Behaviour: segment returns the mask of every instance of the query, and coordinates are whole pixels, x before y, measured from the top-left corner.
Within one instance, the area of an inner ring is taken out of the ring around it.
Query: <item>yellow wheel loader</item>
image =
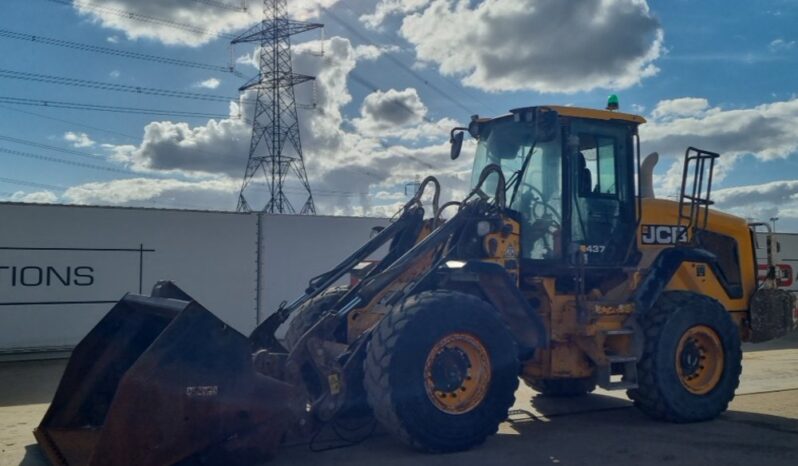
[[[496,119],[473,117],[468,127],[452,130],[452,158],[458,157],[466,132],[477,141],[471,192],[464,200],[438,206],[439,183],[429,177],[392,223],[335,268],[311,280],[303,296],[279,308],[248,337],[229,328],[171,282],[158,283],[151,296],[126,295],[76,348],[53,401],[35,436],[53,464],[84,465],[254,464],[272,454],[286,435],[309,435],[345,419],[372,417],[405,444],[426,452],[458,452],[482,443],[506,417],[520,380],[547,396],[576,396],[595,389],[626,390],[636,406],[651,417],[672,422],[704,421],[720,415],[734,396],[741,370],[741,341],[762,341],[781,336],[794,328],[792,296],[775,288],[773,272],[758,282],[754,240],[759,226],[711,209],[712,170],[719,155],[690,147],[686,153],[679,199],[654,199],[651,190],[652,158],[641,162],[638,127],[645,119],[616,111],[553,106],[520,108]],[[387,248],[387,253],[347,289],[336,285],[374,253]],[[420,200],[431,187],[434,201],[427,207]],[[283,340],[274,334],[283,325],[289,327]]]

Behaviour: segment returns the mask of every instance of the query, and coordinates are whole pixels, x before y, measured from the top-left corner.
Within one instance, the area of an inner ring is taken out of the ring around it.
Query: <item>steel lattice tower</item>
[[[293,73],[290,36],[322,27],[322,24],[302,22],[288,19],[287,0],[264,0],[264,20],[233,40],[231,44],[246,43],[256,43],[260,45],[259,74],[240,88],[242,92],[252,88],[257,88],[257,99],[255,103],[252,134],[248,161],[238,201],[237,211],[252,211],[244,192],[261,171],[268,181],[270,197],[262,211],[270,213],[296,213],[285,192],[284,184],[289,174],[293,173],[307,192],[307,198],[299,214],[315,214],[315,207],[302,153],[294,86],[316,78]]]

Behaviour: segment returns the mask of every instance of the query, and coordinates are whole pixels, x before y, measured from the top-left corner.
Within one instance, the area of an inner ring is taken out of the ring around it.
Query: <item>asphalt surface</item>
[[[531,389],[523,387],[518,390],[514,410],[499,432],[480,447],[467,452],[443,455],[427,455],[410,450],[379,429],[358,445],[318,452],[311,451],[340,445],[330,433],[323,433],[313,445],[299,443],[283,447],[269,465],[280,466],[311,464],[318,466],[343,464],[392,466],[397,465],[525,465],[702,465],[713,464],[753,466],[798,464],[798,333],[783,340],[745,347],[742,381],[736,397],[727,412],[715,421],[692,424],[671,424],[652,421],[637,411],[623,393],[601,391],[589,396],[567,400],[557,400],[539,397]],[[45,412],[65,364],[63,360],[30,362],[0,363],[0,466],[17,465],[47,465],[30,433]]]

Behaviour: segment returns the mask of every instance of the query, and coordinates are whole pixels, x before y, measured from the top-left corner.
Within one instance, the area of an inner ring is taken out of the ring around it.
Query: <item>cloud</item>
[[[10,199],[11,202],[40,203],[41,204],[50,204],[58,202],[59,198],[56,194],[50,191],[43,191],[27,193],[20,191],[13,194]]]
[[[707,99],[701,98],[687,97],[660,101],[656,106],[652,112],[652,116],[656,119],[667,119],[677,117],[700,116],[708,109],[709,103]]]
[[[783,39],[779,38],[772,41],[769,45],[769,49],[773,52],[779,52],[792,50],[796,45],[796,41],[790,41]]]
[[[243,119],[224,119],[222,120],[210,120],[204,125],[192,126],[184,122],[156,121],[145,126],[142,142],[137,146],[116,146],[113,157],[117,161],[125,164],[138,171],[159,171],[176,172],[190,176],[214,174],[224,174],[228,176],[242,176],[246,164],[251,128]]]
[[[660,163],[666,168],[654,177],[658,196],[677,196],[681,181],[684,151],[691,146],[722,154],[715,167],[715,180],[719,186],[743,156],[750,155],[764,162],[785,159],[798,152],[798,134],[793,130],[798,124],[798,98],[764,104],[748,108],[726,109],[711,105],[707,99],[690,97],[659,101],[650,115],[650,121],[640,128],[643,154],[656,151],[663,156]],[[732,192],[728,191],[726,195],[730,197]]]
[[[65,141],[71,142],[74,147],[79,148],[93,147],[96,143],[85,133],[66,132],[63,137]]]
[[[116,79],[120,77],[121,76],[121,72],[118,70],[112,70],[109,74],[110,77],[114,79]]]
[[[381,91],[373,92],[365,98],[361,108],[361,112],[364,118],[377,125],[385,127],[399,126],[422,122],[428,111],[427,107],[422,102],[415,88],[408,88],[402,91],[391,89],[385,92]]]
[[[79,12],[104,27],[117,30],[125,34],[129,40],[143,38],[157,40],[165,44],[176,45],[198,46],[218,38],[220,34],[228,34],[249,27],[262,19],[263,4],[262,0],[244,0],[245,9],[240,8],[241,1],[228,2],[231,8],[220,7],[221,2],[200,2],[193,0],[76,0],[73,5]],[[335,4],[339,0],[292,0],[288,2],[290,14],[299,19],[311,18],[317,14],[320,6],[329,7]]]
[[[798,224],[798,180],[783,180],[754,185],[740,186],[718,190],[713,197],[716,201],[718,208],[743,217],[761,221],[767,221],[773,217],[779,217],[780,221],[785,222],[788,228],[795,228]]]
[[[397,138],[408,142],[433,141],[438,141],[449,132],[452,127],[457,126],[458,122],[448,118],[434,121],[427,118],[428,108],[421,100],[415,88],[408,88],[401,91],[390,89],[386,91],[376,91],[366,96],[360,110],[360,117],[353,119],[352,123],[359,133],[364,136],[379,138]]]
[[[417,11],[428,5],[432,0],[380,0],[372,13],[363,15],[358,19],[371,28],[378,28],[390,16],[398,14],[406,14]]]
[[[772,160],[787,157],[798,150],[798,132],[794,131],[798,124],[798,98],[759,105],[751,108],[727,109],[711,107],[705,99],[687,98],[661,101],[652,113],[652,121],[641,127],[642,140],[646,151],[657,151],[664,155],[683,154],[688,145],[720,153],[726,158],[747,154],[751,154],[762,160]]]
[[[394,45],[383,45],[379,46],[371,45],[359,45],[354,48],[355,55],[358,60],[368,60],[373,61],[377,59],[385,53],[394,53],[399,51],[401,47]]]
[[[211,210],[232,210],[235,206],[236,194],[239,187],[238,181],[227,178],[214,180],[190,181],[170,179],[131,178],[100,182],[87,183],[72,187],[64,192],[63,199],[70,203],[88,205],[152,206],[157,207],[174,207]]]
[[[775,181],[757,185],[740,186],[718,190],[714,196],[715,200],[719,203],[732,206],[739,205],[747,205],[760,203],[783,204],[794,202],[798,202],[798,180],[790,180],[786,181]]]
[[[653,17],[645,0],[585,0],[576,3],[557,0],[485,0],[479,3],[435,0],[428,2],[384,2],[377,4],[392,11],[415,11],[404,18],[399,33],[414,46],[419,60],[436,64],[442,74],[462,77],[463,84],[489,91],[510,91],[527,90],[570,93],[601,88],[621,89],[634,85],[658,72],[654,62],[662,52],[663,32],[657,19]]]
[[[210,89],[214,89],[218,88],[221,83],[220,79],[214,78],[210,78],[203,81],[195,83],[193,86],[194,87]]]

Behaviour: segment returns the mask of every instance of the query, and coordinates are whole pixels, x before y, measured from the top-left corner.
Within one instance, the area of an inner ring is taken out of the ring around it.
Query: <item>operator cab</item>
[[[468,131],[478,141],[473,170],[472,186],[476,184],[483,169],[492,163],[501,168],[507,183],[507,207],[520,215],[523,259],[542,265],[569,265],[580,259],[590,266],[623,266],[634,260],[634,238],[637,219],[637,201],[635,195],[635,163],[639,160],[638,125],[645,122],[642,117],[611,111],[555,106],[540,106],[512,110],[511,114],[493,119],[473,118]],[[485,191],[492,192],[497,181],[494,176],[486,181]]]

